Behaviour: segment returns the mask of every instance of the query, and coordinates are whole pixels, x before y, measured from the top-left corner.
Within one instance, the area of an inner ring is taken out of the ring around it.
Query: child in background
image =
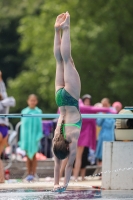
[[[42,123],[42,119],[39,117],[23,117],[21,120],[20,138],[19,145],[21,149],[26,151],[27,159],[27,171],[28,175],[26,178],[27,181],[31,181],[35,180],[36,169],[37,165],[36,154],[38,152],[39,144],[40,141],[43,136]],[[37,107],[36,106],[38,102],[37,96],[34,94],[30,94],[27,101],[28,107],[24,108],[21,113],[24,114],[42,114],[42,110]]]

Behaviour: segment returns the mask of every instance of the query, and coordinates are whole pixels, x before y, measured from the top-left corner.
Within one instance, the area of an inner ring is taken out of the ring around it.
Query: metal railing
[[[92,119],[103,118],[107,118],[122,119],[131,119],[133,118],[133,114],[81,114],[82,118],[88,118]],[[2,117],[5,118],[15,118],[30,117],[34,117],[47,118],[45,119],[52,118],[50,119],[58,118],[59,116],[59,114],[17,114],[13,113],[15,114],[0,114],[1,119]]]

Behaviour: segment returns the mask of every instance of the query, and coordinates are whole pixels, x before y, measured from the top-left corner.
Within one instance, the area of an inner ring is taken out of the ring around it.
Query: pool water
[[[113,200],[123,199],[133,200],[133,191],[110,191],[92,190],[68,190],[61,194],[49,191],[46,191],[38,189],[19,189],[16,190],[0,190],[0,200],[79,200],[77,199],[81,200],[86,199],[86,200],[90,199],[97,200],[108,200],[106,199]]]
[[[20,189],[18,190],[8,190],[8,193],[6,190],[0,191],[0,200],[49,200],[57,200],[76,199],[74,200],[78,199],[82,200],[83,199],[96,199],[101,197],[101,191],[95,190],[68,190],[63,193],[57,193],[49,191],[45,191],[38,189],[40,190],[34,190],[28,189],[26,190]]]

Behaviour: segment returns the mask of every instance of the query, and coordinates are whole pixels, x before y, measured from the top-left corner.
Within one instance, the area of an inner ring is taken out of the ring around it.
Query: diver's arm
[[[65,170],[65,176],[64,183],[64,187],[67,187],[68,184],[72,173],[73,165],[74,162],[76,157],[77,143],[77,139],[74,138],[70,144],[69,143],[69,148],[70,154],[69,152],[68,160]]]
[[[54,157],[54,164],[55,162],[54,169],[54,186],[59,185],[60,174],[61,160],[59,160],[55,155]]]

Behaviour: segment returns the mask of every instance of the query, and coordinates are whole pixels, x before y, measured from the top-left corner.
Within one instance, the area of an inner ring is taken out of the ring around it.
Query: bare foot
[[[67,28],[70,26],[70,16],[68,12],[66,12],[66,16],[64,20],[60,25],[62,29]]]
[[[54,26],[56,30],[59,30],[60,28],[60,24],[64,21],[66,17],[66,13],[61,13],[63,14],[58,15],[56,19],[56,21]]]

